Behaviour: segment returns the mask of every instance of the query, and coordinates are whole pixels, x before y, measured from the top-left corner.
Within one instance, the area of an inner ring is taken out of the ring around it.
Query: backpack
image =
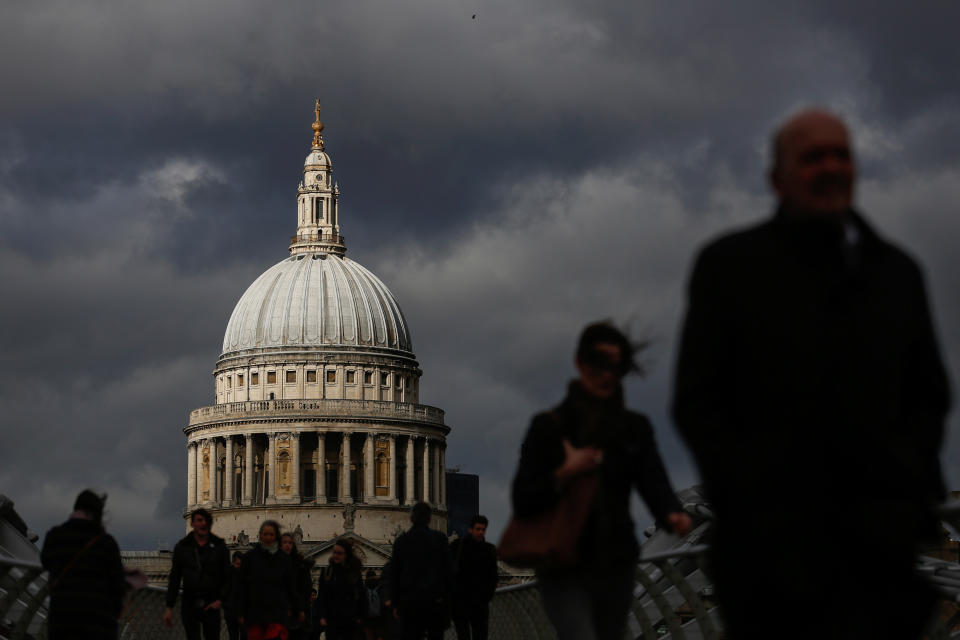
[[[379,616],[381,612],[381,601],[378,591],[379,585],[373,589],[365,587],[367,599],[367,608],[365,612],[365,617],[370,618],[375,618]]]

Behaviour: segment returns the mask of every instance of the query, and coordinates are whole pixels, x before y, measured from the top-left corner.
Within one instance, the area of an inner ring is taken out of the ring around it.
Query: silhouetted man
[[[771,220],[712,242],[698,255],[689,286],[689,306],[680,350],[673,411],[678,427],[694,454],[717,517],[712,558],[717,595],[731,638],[918,638],[935,602],[934,593],[913,574],[917,543],[938,530],[933,508],[945,498],[938,456],[949,399],[948,384],[935,339],[921,270],[909,256],[877,235],[852,206],[856,170],[845,125],[831,113],[810,109],[790,118],[776,133],[771,181],[780,205]]]
[[[403,640],[419,640],[425,636],[430,640],[441,640],[444,632],[449,623],[449,610],[452,581],[451,560],[446,537],[438,531],[429,528],[431,509],[425,502],[417,502],[411,509],[412,527],[394,541],[391,569],[388,575],[390,602],[396,616],[401,620]]]
[[[487,640],[488,634],[489,603],[495,592],[498,580],[497,558],[495,545],[485,542],[485,534],[488,524],[488,518],[479,514],[472,517],[465,537],[456,539],[450,546],[454,578],[452,616],[458,640]]]
[[[118,626],[126,584],[119,548],[114,538],[103,529],[103,513],[106,496],[100,496],[89,490],[83,490],[76,499],[73,512],[65,523],[52,528],[46,535],[41,553],[42,566],[49,572],[50,606],[47,620],[49,640],[107,639],[117,638]]]

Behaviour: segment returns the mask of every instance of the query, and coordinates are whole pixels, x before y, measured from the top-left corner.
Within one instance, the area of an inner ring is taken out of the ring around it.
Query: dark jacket
[[[390,583],[389,592],[393,596],[394,604],[402,609],[405,604],[416,603],[448,606],[452,587],[452,570],[449,549],[446,537],[440,532],[425,526],[414,526],[406,532],[400,535],[394,543],[389,577]]]
[[[316,605],[317,615],[329,621],[342,619],[354,621],[362,617],[366,603],[366,595],[361,573],[360,562],[354,558],[350,566],[330,563],[323,571],[318,584],[318,595]]]
[[[117,638],[117,621],[121,612],[125,587],[123,567],[118,546],[113,537],[105,533],[97,523],[83,519],[72,519],[51,529],[46,535],[41,553],[42,566],[47,570],[52,585],[48,618],[48,630],[50,640],[84,638]]]
[[[697,259],[689,285],[689,305],[678,362],[673,409],[677,425],[697,459],[705,486],[720,516],[729,512],[728,526],[753,526],[750,515],[779,503],[811,525],[826,511],[853,513],[866,496],[914,505],[927,512],[945,497],[938,456],[949,399],[948,384],[935,339],[921,270],[908,255],[880,238],[859,216],[851,213],[848,229],[818,220],[796,220],[779,213],[772,220],[710,243]]]
[[[204,605],[219,600],[228,605],[230,582],[230,552],[223,539],[211,533],[206,544],[202,546],[197,544],[191,532],[175,545],[172,555],[172,566],[168,581],[166,597],[166,606],[173,607],[182,584],[184,599],[182,606],[190,606],[202,600]]]
[[[492,598],[497,587],[498,577],[496,548],[493,544],[476,541],[469,533],[466,537],[456,539],[451,543],[450,548],[454,578],[453,601],[455,611],[467,611],[485,606]]]
[[[243,617],[245,624],[280,624],[289,627],[291,616],[295,617],[301,611],[291,556],[279,550],[271,554],[258,543],[243,556],[235,600],[238,616]]]
[[[595,399],[580,388],[579,381],[570,383],[567,397],[554,411],[535,415],[522,446],[518,470],[513,482],[512,493],[514,514],[521,518],[539,513],[554,505],[560,495],[554,474],[565,458],[562,442],[565,438],[575,447],[593,446],[603,450],[603,462],[599,469],[601,487],[579,543],[580,557],[593,566],[607,567],[636,561],[639,551],[629,510],[630,496],[634,487],[639,491],[652,515],[662,524],[669,512],[681,511],[682,507],[674,494],[655,443],[652,425],[644,415],[627,410],[623,405],[622,392],[607,400]]]
[[[313,586],[313,582],[311,571],[315,561],[306,559],[302,554],[291,555],[298,605],[298,610],[308,612],[311,604],[310,597]],[[298,627],[297,622],[291,626]]]

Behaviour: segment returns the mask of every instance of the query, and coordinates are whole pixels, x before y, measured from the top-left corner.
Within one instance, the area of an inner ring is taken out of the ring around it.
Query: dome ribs
[[[360,346],[413,352],[409,330],[397,300],[383,282],[361,264],[344,257],[328,255],[316,259],[306,254],[302,260],[288,258],[270,268],[254,281],[239,300],[228,322],[224,336],[222,356],[254,349],[285,347]]]

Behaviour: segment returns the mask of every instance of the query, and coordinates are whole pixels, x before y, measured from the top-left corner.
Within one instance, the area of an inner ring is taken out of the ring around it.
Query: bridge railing
[[[707,561],[707,546],[696,542],[710,525],[708,514],[697,512],[705,520],[684,541],[669,537],[663,532],[656,532],[644,547],[643,555],[636,569],[635,600],[628,618],[628,637],[634,640],[661,638],[676,640],[718,640],[722,633],[722,625],[714,599]],[[38,563],[0,556],[0,639],[26,639],[45,640],[49,587],[46,574]],[[490,640],[528,639],[535,640],[555,640],[556,636],[545,614],[536,581],[498,589],[490,606]],[[161,624],[165,603],[165,590],[156,586],[128,593],[120,620],[120,638],[124,640],[180,639],[184,637],[178,609],[174,613],[175,624],[169,630]],[[920,560],[917,569],[941,590],[945,602],[960,604],[960,564],[926,557]],[[960,639],[960,632],[952,633],[948,630],[960,623],[960,613],[956,620],[939,617],[933,621],[925,636],[931,640]],[[960,523],[960,505],[959,501],[944,508],[943,514],[946,524]],[[744,570],[763,571],[763,565],[750,560]],[[451,627],[445,637],[452,640],[456,637]],[[789,612],[785,610],[785,624],[789,624]],[[221,638],[228,638],[223,624]]]

